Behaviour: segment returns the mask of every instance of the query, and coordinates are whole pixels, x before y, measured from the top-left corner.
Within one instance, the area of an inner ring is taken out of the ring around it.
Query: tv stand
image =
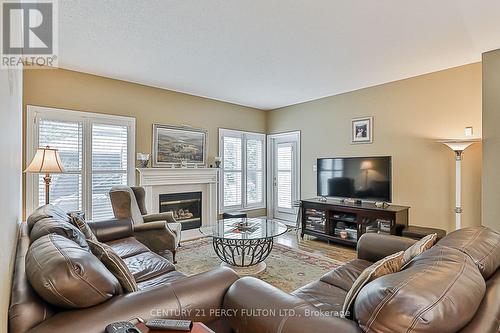
[[[322,239],[350,246],[356,246],[358,240],[361,235],[368,232],[382,233],[396,235],[400,235],[402,229],[408,226],[409,206],[391,205],[384,208],[377,208],[374,203],[360,202],[362,203],[347,203],[332,199],[314,198],[310,199],[302,200],[302,214],[301,218],[302,224],[301,238],[306,234]]]

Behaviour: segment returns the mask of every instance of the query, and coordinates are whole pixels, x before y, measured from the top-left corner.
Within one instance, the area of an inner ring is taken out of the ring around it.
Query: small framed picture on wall
[[[351,144],[372,143],[373,141],[373,117],[361,117],[352,119],[352,137]]]

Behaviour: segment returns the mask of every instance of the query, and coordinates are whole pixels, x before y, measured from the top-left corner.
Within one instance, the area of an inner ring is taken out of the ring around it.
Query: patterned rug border
[[[293,248],[283,244],[278,243],[274,243],[273,251],[278,250],[282,254],[289,257],[296,259],[306,260],[312,263],[313,262],[322,266],[332,269],[346,263],[320,254],[312,253],[306,251],[301,249]],[[183,251],[188,250],[194,247],[199,246],[197,243],[201,243],[205,245],[212,242],[210,237],[206,236],[201,236],[201,237],[193,239],[188,240],[181,242],[182,246],[178,251]],[[320,263],[317,261],[323,261]]]

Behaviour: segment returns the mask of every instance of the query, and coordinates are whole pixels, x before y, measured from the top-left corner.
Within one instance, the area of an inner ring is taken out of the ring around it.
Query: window
[[[113,185],[134,184],[134,158],[135,118],[105,115],[40,107],[28,106],[27,151],[27,159],[28,163],[38,147],[48,146],[58,149],[66,172],[62,174],[53,174],[50,189],[50,202],[66,211],[79,210],[84,211],[88,219],[103,219],[113,217],[111,205],[108,192]],[[43,175],[27,174],[27,213],[45,203],[45,199]]]
[[[232,130],[219,129],[219,150],[222,160],[222,169],[220,185],[220,211],[226,211],[243,210],[265,208],[265,179],[264,175],[265,155],[265,135],[256,133],[245,132]]]

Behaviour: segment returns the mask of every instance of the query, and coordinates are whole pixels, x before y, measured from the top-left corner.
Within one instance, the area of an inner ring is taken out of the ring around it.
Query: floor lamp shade
[[[457,230],[461,228],[461,216],[462,212],[461,197],[461,164],[463,151],[471,145],[481,140],[477,139],[472,139],[470,140],[444,140],[439,142],[447,146],[455,152],[456,178],[455,176],[456,189],[455,202],[456,200],[455,209],[455,221]]]
[[[62,164],[58,150],[47,147],[43,148],[38,148],[36,153],[31,162],[24,172],[27,173],[34,173],[45,174],[44,180],[45,182],[45,199],[47,205],[49,202],[49,190],[51,179],[50,173],[61,173],[65,172],[64,168]]]

